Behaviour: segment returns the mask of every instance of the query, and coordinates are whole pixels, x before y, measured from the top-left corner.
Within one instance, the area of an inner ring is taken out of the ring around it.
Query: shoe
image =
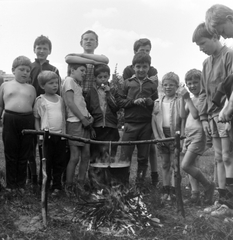
[[[198,191],[192,191],[190,199],[186,199],[184,202],[184,203],[189,204],[199,204],[200,202],[200,192]]]
[[[79,180],[77,184],[77,189],[76,187],[78,195],[82,196],[86,196],[90,194],[88,193],[90,192],[86,191],[85,184],[83,180]]]
[[[213,200],[213,197],[215,188],[215,184],[216,183],[212,182],[209,187],[204,193],[204,203],[207,204],[212,204]]]
[[[200,192],[198,191],[192,191],[191,197],[190,198],[190,202],[194,204],[198,204],[200,201]]]
[[[162,194],[161,201],[163,202],[170,199],[170,186],[163,186],[162,190]]]
[[[208,213],[207,214],[212,212],[216,210],[221,207],[221,204],[217,201],[215,201],[214,205],[211,206],[204,209],[204,213]]]
[[[20,196],[23,196],[25,193],[25,189],[23,188],[19,188],[18,187],[17,192]]]
[[[224,219],[224,223],[233,223],[233,217],[227,217]]]
[[[162,203],[163,202],[167,200],[170,200],[170,195],[166,193],[164,193],[161,198]]]
[[[214,217],[225,217],[230,216],[230,210],[226,205],[222,205],[216,210],[211,212],[210,215]]]
[[[69,197],[74,197],[77,195],[75,193],[73,184],[68,184],[70,185],[66,185],[65,188],[65,192],[68,198]]]
[[[60,189],[54,189],[51,195],[53,197],[58,197],[60,195],[61,191]]]

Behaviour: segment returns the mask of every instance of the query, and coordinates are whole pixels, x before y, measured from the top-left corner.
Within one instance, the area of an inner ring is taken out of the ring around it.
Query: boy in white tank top
[[[43,130],[47,129],[51,132],[58,133],[65,133],[65,109],[64,105],[63,100],[60,96],[56,94],[58,90],[59,78],[57,74],[51,71],[42,71],[38,76],[38,81],[41,88],[46,92],[37,97],[36,102],[34,107],[35,125],[35,130]],[[52,194],[54,197],[58,195],[62,189],[61,177],[66,167],[66,140],[58,136],[54,136],[50,135],[48,141],[48,146],[46,156],[47,185],[47,191],[51,186]],[[40,174],[42,174],[41,167],[40,169]],[[41,144],[41,140],[39,140],[39,144]]]

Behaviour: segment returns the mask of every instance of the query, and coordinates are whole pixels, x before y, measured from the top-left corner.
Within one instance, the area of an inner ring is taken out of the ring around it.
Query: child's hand
[[[186,94],[185,92],[183,96],[182,94],[183,99],[186,100],[190,99],[190,94],[187,90]]]
[[[219,122],[227,122],[231,121],[232,117],[232,109],[229,108],[229,104],[224,108],[223,108],[219,114]]]
[[[231,123],[229,122],[228,121],[225,125],[225,129],[226,131],[230,131],[231,127]]]
[[[150,98],[145,98],[144,101],[147,106],[150,106],[154,104],[154,101]]]
[[[81,119],[81,122],[84,128],[86,128],[90,127],[91,123],[87,117],[83,117],[85,118]]]
[[[93,124],[94,120],[94,119],[90,114],[88,118],[88,119],[91,124]]]
[[[207,121],[202,121],[202,123],[203,129],[205,133],[207,136],[210,135],[211,135],[211,130],[210,129],[209,122]]]
[[[104,85],[104,90],[105,92],[109,92],[110,91],[110,87],[108,85]]]
[[[90,134],[92,139],[95,139],[96,137],[96,133],[94,129],[94,128],[91,127],[90,130]]]
[[[134,99],[134,104],[139,105],[140,105],[145,102],[145,98],[139,98],[135,100]]]
[[[180,86],[177,91],[177,94],[181,96],[185,99],[190,98],[189,92],[187,90],[184,86]]]

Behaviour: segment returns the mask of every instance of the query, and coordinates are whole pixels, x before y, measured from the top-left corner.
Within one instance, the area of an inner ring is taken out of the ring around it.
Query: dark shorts
[[[66,128],[67,134],[71,135],[75,137],[79,137],[83,138],[90,139],[90,131],[84,128],[83,127],[81,122],[67,122]],[[69,145],[72,146],[84,146],[85,144],[84,142],[69,140],[68,141]]]
[[[175,145],[174,141],[170,141],[172,142],[159,142],[157,145],[158,150],[160,154],[169,154],[174,153],[175,149]],[[163,131],[166,138],[167,138],[171,137],[170,128],[163,128]]]

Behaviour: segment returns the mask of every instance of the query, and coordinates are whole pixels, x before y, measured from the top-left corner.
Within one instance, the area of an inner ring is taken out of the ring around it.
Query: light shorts
[[[83,127],[81,122],[66,122],[66,130],[67,134],[71,135],[75,137],[79,137],[83,138],[90,139],[90,131],[84,128]],[[68,140],[69,145],[72,146],[84,146],[86,143],[78,141]]]
[[[218,122],[218,116],[216,116],[210,120],[209,119],[209,123],[211,131],[211,136],[216,138],[218,137],[222,138],[229,137],[229,135],[228,131],[225,130],[225,123]]]
[[[197,131],[188,129],[186,130],[185,131],[185,135],[186,137],[184,143],[184,152],[189,151],[198,155],[202,155],[204,153],[206,144],[206,137],[204,131]]]

